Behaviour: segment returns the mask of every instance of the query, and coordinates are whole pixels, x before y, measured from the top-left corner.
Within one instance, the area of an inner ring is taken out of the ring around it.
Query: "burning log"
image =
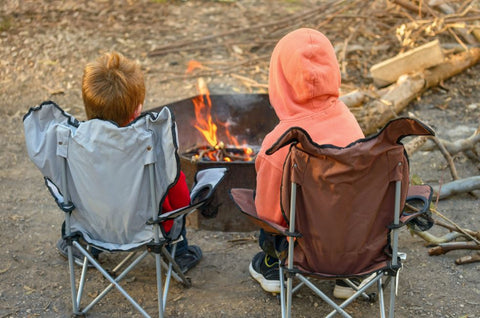
[[[215,146],[206,146],[194,147],[186,151],[183,155],[188,158],[191,158],[192,162],[205,161],[223,161],[227,162],[238,161],[252,161],[255,159],[255,155],[253,149],[248,147],[226,147],[224,143],[221,142]]]

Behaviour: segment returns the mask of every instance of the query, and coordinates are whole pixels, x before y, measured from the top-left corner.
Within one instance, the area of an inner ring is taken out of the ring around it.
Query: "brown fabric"
[[[388,227],[393,221],[395,181],[402,181],[402,192],[401,196],[402,208],[406,198],[409,183],[408,162],[403,146],[399,141],[403,137],[409,135],[430,135],[434,132],[416,120],[403,118],[391,122],[376,136],[362,139],[344,148],[313,143],[307,133],[302,128],[293,128],[287,131],[270,150],[272,152],[294,141],[285,163],[281,192],[281,202],[282,210],[288,221],[289,217],[291,182],[298,183],[296,202],[296,223],[295,230],[304,236],[297,240],[294,255],[294,265],[302,271],[321,274],[326,276],[359,275],[384,267],[389,259]]]
[[[410,197],[419,197],[426,198],[429,200],[431,199],[433,192],[431,186],[427,185],[411,185],[408,190],[408,192],[407,196]]]
[[[407,197],[406,201],[408,204],[403,211],[403,213],[400,217],[400,222],[404,224],[421,215],[426,213],[430,214],[430,204],[432,199],[433,191],[432,187],[428,185],[410,185],[408,190]]]
[[[285,228],[275,223],[262,219],[258,217],[255,205],[254,196],[254,190],[250,189],[235,188],[230,190],[230,194],[233,200],[242,213],[249,217],[250,221],[259,227],[270,233],[282,235],[286,235],[287,228]]]

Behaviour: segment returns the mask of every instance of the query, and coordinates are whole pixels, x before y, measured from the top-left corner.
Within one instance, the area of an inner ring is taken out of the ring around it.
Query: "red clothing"
[[[181,170],[180,175],[178,180],[176,184],[169,190],[167,195],[163,203],[162,208],[162,213],[168,212],[190,205],[190,193],[186,182],[186,178],[183,172]],[[171,220],[163,222],[163,226],[166,232],[169,232],[172,226],[173,221]]]
[[[321,33],[312,29],[302,28],[288,34],[278,42],[273,51],[270,62],[269,79],[269,94],[270,102],[280,122],[270,133],[265,136],[255,162],[255,166],[257,174],[256,195],[255,201],[257,212],[260,217],[282,225],[286,225],[280,206],[280,189],[283,166],[288,150],[287,146],[269,156],[264,153],[288,129],[295,126],[305,129],[317,144],[331,144],[343,147],[356,140],[364,137],[363,133],[355,118],[346,105],[338,99],[341,80],[340,72],[334,49],[329,40]]]

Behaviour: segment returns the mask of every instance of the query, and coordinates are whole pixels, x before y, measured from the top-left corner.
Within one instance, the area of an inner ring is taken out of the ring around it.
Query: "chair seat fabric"
[[[156,209],[160,212],[161,203],[168,190],[177,180],[179,173],[178,164],[176,127],[168,108],[164,108],[158,113],[146,112],[126,127],[120,127],[113,122],[96,119],[83,122],[79,121],[52,102],[45,102],[25,115],[24,122],[27,149],[29,156],[45,177],[47,186],[61,208],[69,210],[61,193],[66,186],[75,208],[71,216],[71,229],[82,233],[84,239],[89,243],[106,250],[130,250],[153,239],[152,226],[145,222],[152,217],[151,195],[146,165],[155,163]],[[66,170],[66,181],[62,180],[62,168]],[[63,162],[65,157],[67,163],[65,168]],[[108,175],[109,179],[101,178]]]
[[[299,270],[320,275],[336,277],[342,276],[363,275],[387,266],[390,259],[389,225],[393,223],[393,212],[392,207],[395,200],[395,181],[401,181],[401,210],[405,201],[409,186],[408,159],[400,142],[401,138],[410,135],[428,135],[432,133],[430,129],[415,120],[405,118],[391,122],[377,135],[359,140],[346,147],[338,147],[331,145],[319,145],[314,143],[306,131],[300,128],[293,128],[287,131],[267,153],[271,153],[292,142],[285,164],[281,192],[281,208],[288,222],[290,213],[291,181],[297,184],[295,228],[302,236],[296,240],[294,263]]]

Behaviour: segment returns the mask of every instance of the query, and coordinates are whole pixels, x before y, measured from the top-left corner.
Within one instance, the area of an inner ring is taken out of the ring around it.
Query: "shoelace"
[[[278,261],[273,262],[275,263],[269,264],[269,262],[270,256],[268,255],[267,254],[264,260],[265,265],[270,268],[274,266],[274,265],[278,265]]]

